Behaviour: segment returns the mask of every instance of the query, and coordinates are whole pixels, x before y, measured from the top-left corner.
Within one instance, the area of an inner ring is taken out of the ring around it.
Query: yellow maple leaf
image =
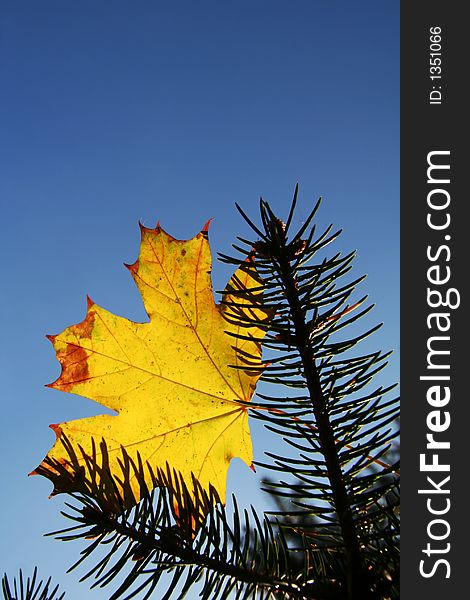
[[[262,287],[253,265],[248,261],[237,270],[227,286],[224,296],[225,305],[215,305],[211,283],[211,256],[207,233],[208,225],[190,241],[175,240],[158,225],[155,229],[141,228],[140,258],[132,265],[127,265],[140,291],[149,319],[148,323],[136,323],[111,313],[89,300],[87,314],[83,322],[67,328],[59,335],[49,336],[62,367],[61,376],[49,387],[87,397],[116,411],[117,415],[100,415],[51,426],[58,438],[38,470],[54,482],[54,492],[69,490],[51,465],[51,460],[70,469],[70,459],[60,439],[63,434],[83,462],[85,456],[94,457],[102,439],[106,441],[110,473],[121,473],[122,447],[132,460],[150,464],[154,472],[168,465],[180,474],[184,481],[190,483],[193,474],[204,490],[212,485],[224,502],[228,467],[232,458],[238,457],[251,467],[253,458],[247,410],[241,402],[250,401],[262,369],[260,341],[267,327],[243,323],[240,319],[249,314],[266,323],[270,315],[261,306]],[[139,484],[134,477],[130,484],[136,501],[140,496]],[[152,482],[149,476],[145,481],[150,490]],[[244,356],[251,356],[249,364],[244,361]]]

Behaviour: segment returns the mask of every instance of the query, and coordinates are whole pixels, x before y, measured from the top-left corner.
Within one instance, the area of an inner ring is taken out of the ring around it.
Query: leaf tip
[[[86,296],[87,304],[87,308],[90,309],[96,303],[89,297],[88,293]]]
[[[201,232],[202,233],[207,233],[209,230],[209,228],[214,218],[215,217],[211,217],[205,224],[202,229]]]
[[[139,259],[137,259],[134,263],[130,264],[126,263],[123,263],[126,268],[132,273],[133,273],[137,272],[139,263]]]
[[[255,266],[255,258],[254,253],[252,250],[247,256],[244,261],[248,266],[253,267]]]
[[[56,435],[56,436],[58,440],[62,434],[62,430],[59,424],[51,424],[50,423],[49,428],[53,430]]]
[[[141,239],[143,239],[145,234],[149,231],[153,231],[152,230],[148,228],[139,220],[139,226],[141,235]]]

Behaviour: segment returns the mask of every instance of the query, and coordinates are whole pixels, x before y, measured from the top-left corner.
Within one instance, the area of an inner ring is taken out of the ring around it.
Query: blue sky
[[[78,575],[63,575],[78,554],[78,547],[41,536],[66,524],[59,514],[61,499],[47,500],[52,485],[44,479],[26,477],[48,450],[54,438],[48,424],[99,413],[91,401],[43,387],[60,373],[51,345],[44,337],[84,318],[87,294],[109,310],[137,321],[146,317],[135,286],[122,263],[136,260],[139,238],[138,220],[151,227],[158,221],[176,238],[190,238],[213,216],[210,239],[214,251],[228,252],[236,236],[248,233],[233,204],[237,202],[255,217],[260,194],[282,215],[286,215],[296,182],[301,185],[297,223],[303,221],[319,195],[325,198],[318,220],[344,229],[337,250],[358,249],[355,274],[369,274],[362,288],[377,305],[370,322],[386,323],[372,341],[373,348],[398,349],[399,287],[399,2],[298,0],[294,2],[270,0],[139,2],[107,1],[3,1],[0,10],[0,63],[2,86],[0,105],[0,195],[2,226],[1,356],[2,374],[1,465],[0,510],[3,517],[0,553],[2,569],[13,576],[21,566],[28,574],[37,563],[43,575],[52,575],[72,600],[88,596],[86,584],[76,585]],[[251,471],[234,462],[228,489],[256,489]],[[213,273],[214,288],[223,287],[230,273],[226,266],[215,263]],[[398,380],[397,354],[385,376],[388,382]],[[266,439],[256,428],[255,447],[259,459]],[[106,591],[90,592],[89,598],[107,598]]]

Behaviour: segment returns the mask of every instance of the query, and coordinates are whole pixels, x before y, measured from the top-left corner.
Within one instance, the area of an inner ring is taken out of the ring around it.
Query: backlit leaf
[[[101,440],[106,442],[111,473],[121,474],[118,459],[122,457],[122,448],[137,464],[138,456],[155,471],[169,466],[179,472],[185,481],[190,482],[192,472],[205,490],[212,484],[223,501],[225,493],[227,471],[232,458],[238,457],[251,467],[253,455],[246,407],[239,401],[250,401],[262,369],[260,341],[264,334],[269,315],[261,306],[262,287],[252,264],[248,261],[241,265],[228,284],[224,297],[229,306],[215,305],[210,276],[211,256],[206,228],[189,241],[176,240],[158,226],[154,230],[142,227],[139,259],[128,267],[140,291],[150,322],[136,323],[111,313],[89,300],[86,318],[80,323],[67,328],[59,335],[49,336],[62,367],[61,376],[49,387],[87,397],[115,411],[117,415],[100,415],[53,425],[57,440],[47,456],[67,467],[69,458],[60,439],[64,433],[78,456],[93,456],[93,447],[99,449]],[[48,476],[54,484],[54,492],[69,491],[70,482],[61,482],[49,461],[41,463],[41,474]],[[260,322],[259,326],[242,323],[248,312]],[[140,498],[139,484],[130,480],[136,501]],[[241,340],[232,335],[240,333],[249,338]],[[151,478],[146,483],[151,488]]]

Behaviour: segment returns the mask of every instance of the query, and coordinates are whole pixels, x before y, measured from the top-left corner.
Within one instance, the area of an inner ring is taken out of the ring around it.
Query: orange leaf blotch
[[[88,311],[86,317],[82,322],[72,326],[70,330],[77,339],[77,343],[61,343],[57,336],[53,336],[52,341],[56,350],[57,357],[62,367],[62,372],[59,378],[47,387],[58,388],[64,391],[70,391],[76,383],[89,379],[88,352],[80,344],[80,340],[90,340],[92,336],[96,313],[93,309],[95,303],[87,296]]]
[[[94,302],[87,296],[88,311],[86,317],[82,322],[72,326],[71,329],[79,338],[84,339],[91,339],[93,329],[94,325],[95,316],[96,312],[93,310]]]
[[[86,350],[78,345],[67,343],[65,347],[57,350],[57,357],[62,367],[62,372],[59,378],[53,383],[48,385],[48,387],[58,388],[66,392],[71,391],[74,386],[79,382],[89,379],[88,354]]]

